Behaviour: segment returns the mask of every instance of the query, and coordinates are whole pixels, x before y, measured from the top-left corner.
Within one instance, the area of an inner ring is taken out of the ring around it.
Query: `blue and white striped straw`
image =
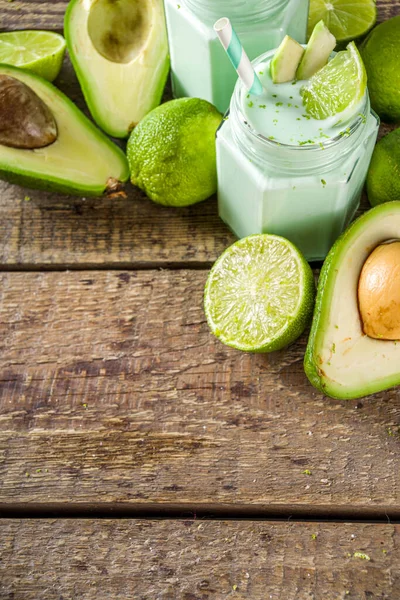
[[[250,61],[229,19],[224,17],[218,20],[214,25],[214,29],[218,36],[222,45],[226,51],[229,58],[246,88],[251,94],[260,95],[263,93],[263,87],[255,71],[252,66]]]

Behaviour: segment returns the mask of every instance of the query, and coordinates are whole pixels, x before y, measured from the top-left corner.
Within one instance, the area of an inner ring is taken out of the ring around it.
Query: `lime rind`
[[[340,122],[346,122],[359,111],[360,105],[365,95],[367,86],[367,74],[361,57],[354,43],[350,42],[345,51],[338,52],[328,64],[315,74],[301,90],[303,104],[308,114],[314,118],[320,120],[335,117],[331,125]]]
[[[227,249],[216,262],[209,275],[206,285],[204,303],[207,320],[213,334],[223,343],[236,349],[249,352],[268,352],[281,349],[295,340],[303,331],[312,313],[314,294],[314,282],[312,272],[308,264],[298,250],[287,240],[278,236],[263,234],[258,234],[240,240]]]

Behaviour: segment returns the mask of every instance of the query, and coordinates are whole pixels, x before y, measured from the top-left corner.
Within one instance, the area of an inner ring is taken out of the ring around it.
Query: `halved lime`
[[[342,121],[348,120],[358,109],[365,94],[367,83],[367,75],[363,62],[354,42],[350,42],[345,51],[338,52],[328,64],[315,74],[301,90],[304,105],[308,114],[316,119],[324,119],[335,116]]]
[[[51,32],[30,30],[22,31],[8,32],[0,34],[0,63],[8,64],[14,66],[21,67],[29,70],[49,81],[53,81],[59,74],[62,64],[66,46],[65,40],[61,35]]]
[[[298,249],[286,239],[275,235],[261,234],[243,238],[228,248],[215,263],[206,282],[204,302],[206,318],[213,334],[223,343],[234,348],[249,352],[271,352],[285,347],[300,336],[312,314],[315,292],[313,275],[310,267]]]
[[[374,0],[311,0],[310,5],[308,25],[308,36],[310,36],[316,24],[322,19],[330,31],[336,38],[337,42],[344,42],[353,40],[364,35],[372,28],[376,21],[377,15],[376,5]]]

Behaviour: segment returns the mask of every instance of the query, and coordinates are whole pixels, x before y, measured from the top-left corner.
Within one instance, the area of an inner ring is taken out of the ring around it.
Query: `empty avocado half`
[[[400,384],[400,202],[390,202],[379,206],[362,215],[338,240],[328,255],[321,272],[313,322],[305,359],[305,371],[311,383],[327,395],[339,399],[353,399],[375,393]]]
[[[110,135],[121,138],[127,137],[130,132],[147,113],[160,104],[169,69],[168,45],[163,5],[162,0],[72,0],[68,7],[65,18],[65,35],[71,59],[81,85],[88,106],[94,119],[100,127]]]
[[[50,83],[28,71],[0,64],[0,178],[27,187],[70,194],[90,196],[98,196],[107,191],[115,191],[121,182],[125,182],[129,177],[129,170],[125,154],[93,125],[69,99]]]

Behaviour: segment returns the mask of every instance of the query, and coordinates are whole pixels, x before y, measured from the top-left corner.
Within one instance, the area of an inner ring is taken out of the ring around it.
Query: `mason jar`
[[[248,55],[251,60],[270,49],[277,47],[287,33],[303,44],[306,40],[309,0],[165,0],[165,7],[171,62],[171,72],[173,93],[174,97],[200,97],[214,104],[222,113],[227,110],[238,77],[213,29],[213,24],[221,17],[229,17]]]
[[[347,124],[345,132],[317,144],[303,145],[285,145],[262,135],[249,124],[242,109],[248,94],[242,83],[237,82],[229,110],[217,133],[218,204],[220,217],[239,238],[258,233],[271,233],[286,237],[298,247],[309,261],[324,259],[335,241],[352,219],[359,206],[362,191],[378,132],[379,119],[371,109],[367,91],[353,121]],[[275,52],[268,52],[252,63],[255,67],[271,58]]]

